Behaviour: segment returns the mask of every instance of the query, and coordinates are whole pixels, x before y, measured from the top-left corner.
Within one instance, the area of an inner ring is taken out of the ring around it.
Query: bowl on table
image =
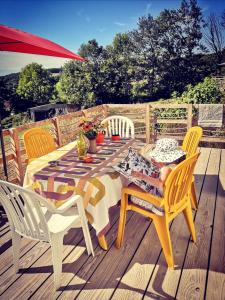
[[[113,134],[112,136],[112,140],[115,141],[119,141],[121,138],[119,134]]]
[[[49,166],[53,166],[51,167],[55,166],[59,166],[57,165],[59,164],[57,160],[53,160],[48,162]]]

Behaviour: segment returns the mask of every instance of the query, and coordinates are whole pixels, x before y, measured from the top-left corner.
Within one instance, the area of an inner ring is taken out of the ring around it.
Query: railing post
[[[188,104],[187,119],[187,129],[190,129],[192,126],[192,104]]]
[[[150,142],[150,105],[148,104],[146,104],[146,112],[145,117],[146,133],[146,143],[149,144]]]
[[[59,123],[58,117],[54,117],[53,119],[53,123],[55,128],[56,135],[59,148],[62,144],[61,133]]]
[[[21,185],[22,185],[24,173],[23,172],[22,162],[21,157],[20,148],[20,144],[18,134],[18,132],[16,128],[12,128],[12,134],[14,142],[15,148],[15,152],[16,156],[14,157],[17,159],[15,159],[18,166],[18,170],[19,176],[18,180],[20,184]]]

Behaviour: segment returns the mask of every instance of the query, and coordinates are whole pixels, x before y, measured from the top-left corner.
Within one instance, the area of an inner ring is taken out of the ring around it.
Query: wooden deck
[[[9,228],[7,223],[1,225],[0,232],[0,299],[71,299],[139,299],[206,299],[213,300],[225,299],[225,167],[225,149],[201,148],[201,154],[196,169],[196,186],[199,199],[199,210],[194,214],[197,237],[197,244],[192,243],[182,214],[171,225],[171,233],[176,266],[176,270],[168,270],[161,249],[154,227],[146,218],[131,212],[127,220],[124,245],[119,251],[114,245],[117,232],[119,212],[119,208],[114,208],[111,212],[111,228],[107,234],[109,248],[107,252],[100,249],[93,229],[91,231],[95,251],[95,258],[87,257],[80,229],[71,230],[64,240],[62,288],[54,294],[53,289],[53,278],[51,260],[51,252],[48,244],[22,239],[22,244],[20,264],[21,268],[18,274],[14,274],[12,262],[11,237]]]

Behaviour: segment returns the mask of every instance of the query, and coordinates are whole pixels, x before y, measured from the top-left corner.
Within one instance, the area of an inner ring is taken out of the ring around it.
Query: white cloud
[[[91,19],[87,14],[86,15],[84,9],[80,9],[80,10],[76,12],[77,16],[84,19],[87,23],[90,23]]]
[[[152,3],[148,3],[145,10],[145,14],[149,14],[150,12],[151,6],[152,8]]]
[[[106,31],[106,28],[105,27],[101,27],[96,30],[101,33],[102,33]]]
[[[79,17],[83,16],[83,14],[84,10],[82,8],[80,11],[79,9],[76,13]]]
[[[202,11],[203,13],[209,10],[209,8],[210,7],[206,6],[202,8]]]
[[[128,25],[126,23],[118,22],[117,21],[113,23],[116,25],[122,27]]]
[[[68,59],[54,57],[44,56],[39,55],[27,54],[8,52],[0,52],[0,76],[16,72],[20,72],[22,68],[29,64],[33,62],[35,62],[39,64],[42,64],[44,68],[57,68],[63,66],[66,61],[68,61]]]

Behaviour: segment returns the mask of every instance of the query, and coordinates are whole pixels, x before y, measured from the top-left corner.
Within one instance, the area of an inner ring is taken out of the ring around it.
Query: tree
[[[105,74],[102,74],[101,65],[104,59],[105,55],[105,51],[103,47],[98,45],[97,40],[91,40],[86,44],[82,44],[78,52],[82,56],[88,60],[85,62],[78,62],[72,61],[64,65],[62,73],[56,87],[60,97],[64,102],[69,103],[74,103],[81,107],[90,107],[95,105],[101,103],[100,95],[102,95],[104,89],[103,87],[105,80],[103,80]]]
[[[99,61],[102,59],[102,55],[104,51],[104,49],[103,47],[98,45],[97,41],[94,39],[87,42],[89,43],[86,44],[82,44],[79,49],[78,51],[79,55],[85,58],[89,61],[90,61],[94,62]]]
[[[93,91],[93,85],[91,81],[91,74],[90,69],[92,68],[91,63],[86,62],[82,63],[73,61],[70,61],[64,65],[62,74],[61,75],[59,81],[56,86],[60,98],[63,102],[68,103],[72,103],[76,104],[80,107],[89,107],[95,105],[95,101],[96,99],[95,95]]]
[[[225,27],[225,10],[224,10],[221,17],[221,24],[224,29]]]
[[[99,87],[98,92],[98,99],[100,99],[106,103],[111,102],[117,101],[121,103],[131,101],[131,89],[132,67],[132,46],[130,36],[127,32],[122,34],[117,34],[114,39],[112,45],[106,47],[103,59],[100,65]]]
[[[223,55],[222,56],[222,51],[225,45],[224,41],[223,30],[224,32],[223,21],[222,23],[217,15],[213,13],[211,13],[207,19],[206,24],[206,28],[204,37],[207,45],[209,49],[210,50],[214,53],[215,53],[217,59],[217,63],[221,62]]]
[[[0,107],[1,117],[4,117],[9,115],[12,110],[17,111],[21,104],[21,100],[19,96],[16,94],[16,90],[18,83],[19,77],[19,73],[15,73],[13,74],[7,75],[0,77],[0,93],[1,97],[0,98]]]
[[[199,54],[204,48],[201,43],[203,22],[201,10],[197,4],[196,0],[183,0],[179,9],[173,10],[163,10],[158,17],[154,18],[150,15],[141,17],[138,22],[138,26],[136,30],[129,32],[116,35],[111,45],[105,47],[99,46],[96,40],[90,40],[86,44],[82,44],[79,50],[80,55],[87,58],[86,63],[70,62],[64,68],[57,89],[62,100],[66,102],[75,103],[86,107],[101,103],[118,102],[122,103],[151,100],[156,100],[162,97],[169,97],[173,91],[183,92],[187,84],[194,84],[202,80],[205,75],[209,73],[208,64],[205,65],[201,55]]]
[[[151,15],[140,18],[138,24],[138,28],[132,34],[136,59],[135,78],[133,84],[133,90],[134,96],[142,95],[147,98],[151,98],[168,97],[173,90],[181,92],[187,84],[196,82],[198,75],[198,64],[196,60],[196,53],[202,50],[201,40],[202,36],[201,29],[203,21],[201,10],[195,0],[187,1],[183,0],[180,8],[176,10],[163,10],[155,20]]]
[[[40,65],[36,63],[31,63],[21,70],[19,79],[19,83],[16,91],[18,95],[19,95],[31,106],[34,104],[44,104],[49,102],[53,95],[54,89],[54,80],[51,76],[49,72]]]

